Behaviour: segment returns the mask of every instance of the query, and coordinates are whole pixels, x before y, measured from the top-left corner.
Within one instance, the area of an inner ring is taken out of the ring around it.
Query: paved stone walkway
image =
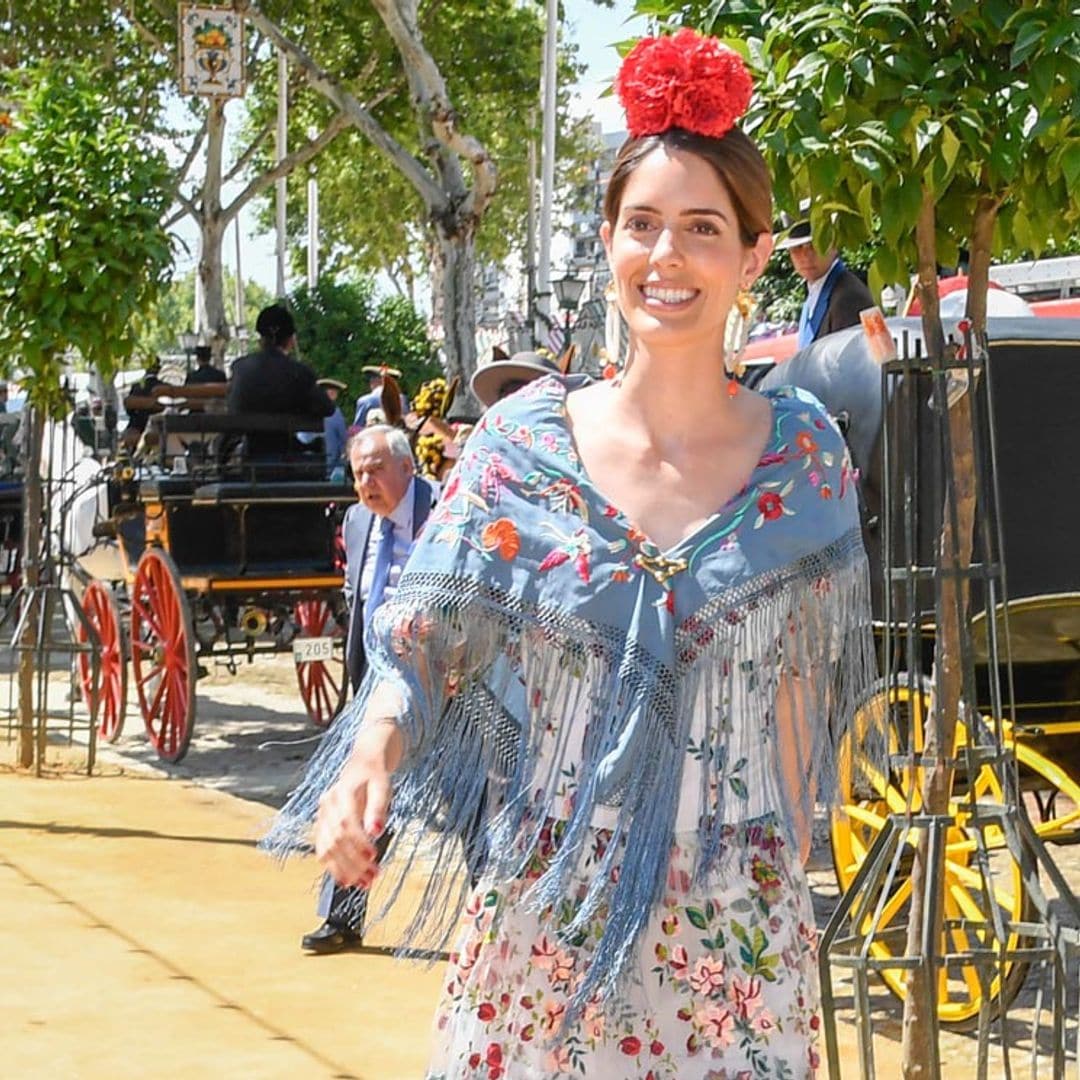
[[[394,961],[379,948],[327,958],[305,957],[298,948],[299,937],[312,927],[314,865],[295,862],[280,870],[254,849],[254,840],[308,752],[301,740],[310,734],[285,679],[280,700],[265,694],[255,715],[242,681],[200,684],[199,721],[191,754],[171,775],[146,770],[151,757],[139,732],[125,737],[121,755],[103,748],[99,774],[88,780],[69,769],[39,781],[10,768],[14,748],[0,743],[0,954],[4,959],[0,996],[5,1032],[0,1078],[100,1078],[205,1076],[417,1078],[422,1076],[440,970]],[[898,1075],[900,1007],[890,993],[878,984],[872,994],[877,1076]],[[819,844],[811,860],[810,875],[819,924],[825,925],[838,895],[827,846]],[[942,1042],[945,1080],[975,1077],[975,1037],[944,1032]],[[1009,1015],[1022,1042],[1035,1014],[1039,983],[1033,972]],[[1080,846],[1050,848],[1070,884],[1080,892]],[[847,1011],[840,1025],[845,1078],[859,1076],[854,1034]],[[1039,1036],[1039,1077],[1048,1076],[1049,1032]],[[1031,1076],[1029,1063],[1013,1055],[1014,1076]],[[850,984],[838,981],[839,1004],[850,1007]],[[1071,1015],[1077,1014],[1075,969],[1069,976]],[[1004,1076],[999,1052],[993,1051],[989,1076]],[[1075,1071],[1075,1027],[1067,1048]]]

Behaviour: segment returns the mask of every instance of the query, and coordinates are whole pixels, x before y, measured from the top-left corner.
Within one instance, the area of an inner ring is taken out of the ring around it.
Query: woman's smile
[[[673,312],[685,310],[700,294],[700,290],[691,288],[673,286],[656,283],[647,283],[640,286],[639,290],[647,307],[654,310]]]

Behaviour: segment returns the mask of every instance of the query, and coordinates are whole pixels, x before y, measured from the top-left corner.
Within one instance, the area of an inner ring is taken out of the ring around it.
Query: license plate
[[[329,661],[333,659],[333,637],[304,637],[293,640],[293,652],[294,662],[298,664]]]

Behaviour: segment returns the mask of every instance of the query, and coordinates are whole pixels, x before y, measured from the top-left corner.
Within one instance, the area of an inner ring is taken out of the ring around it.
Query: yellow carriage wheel
[[[1020,739],[1013,743],[1020,770],[1022,788],[1036,788],[1049,796],[1041,807],[1041,820],[1032,822],[1034,830],[1046,842],[1075,842],[1080,839],[1080,787],[1067,770]],[[1053,726],[1049,725],[1048,730],[1053,734]]]
[[[993,891],[989,895],[972,863],[976,848],[975,836],[966,828],[972,802],[1001,803],[1003,792],[991,768],[983,767],[975,778],[973,792],[962,778],[949,805],[953,824],[946,833],[943,896],[946,927],[938,944],[939,955],[956,954],[993,943],[994,906],[1003,921],[1015,923],[1028,919],[1031,907],[1018,866],[1006,848],[1000,828],[983,830],[991,855]],[[921,809],[919,784],[913,784],[912,769],[884,774],[846,747],[841,748],[841,781],[844,805],[833,814],[831,834],[834,865],[841,891],[847,891],[890,814]],[[955,960],[944,965],[938,980],[938,1015],[941,1023],[960,1030],[976,1025],[985,990],[975,966]],[[899,869],[885,898],[875,897],[861,931],[868,931],[879,902],[883,901],[878,932],[907,924],[912,890],[910,869],[920,830],[908,831]],[[901,687],[874,695],[855,718],[855,734],[869,730],[872,721],[880,722],[888,706],[890,719],[901,710],[920,733],[924,719],[923,696]],[[1019,990],[1027,971],[1026,962],[1007,963],[1004,974],[991,968],[988,991],[994,1013],[1008,1004]],[[906,972],[901,969],[879,971],[888,988],[902,1000],[906,993]],[[898,955],[900,946],[890,941],[875,941],[870,950],[878,960]],[[890,723],[890,749],[895,752],[900,744],[898,734]],[[1019,934],[1009,935],[1009,948],[1022,944]],[[912,741],[920,747],[921,734]]]

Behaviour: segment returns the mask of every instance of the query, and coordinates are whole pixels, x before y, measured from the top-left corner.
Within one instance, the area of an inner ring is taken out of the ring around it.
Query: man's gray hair
[[[359,430],[349,437],[346,447],[346,460],[351,460],[353,448],[370,437],[385,436],[387,447],[392,457],[400,461],[406,461],[413,462],[413,452],[407,436],[402,429],[384,424],[373,424]]]

